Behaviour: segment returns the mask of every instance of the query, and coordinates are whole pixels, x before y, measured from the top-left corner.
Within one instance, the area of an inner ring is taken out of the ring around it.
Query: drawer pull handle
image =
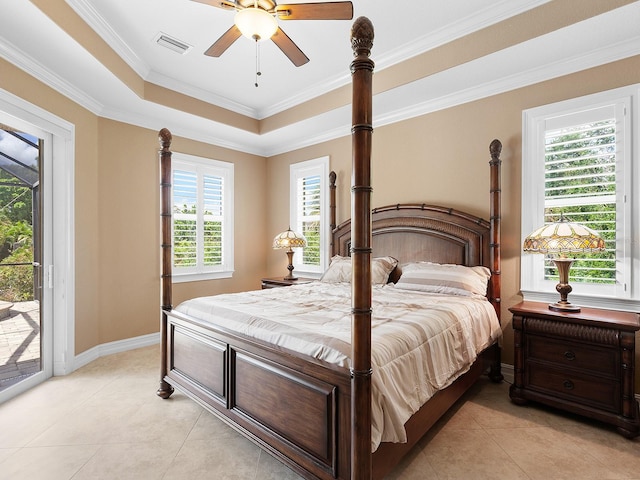
[[[567,360],[571,361],[575,360],[576,356],[574,352],[570,351],[566,351],[564,354],[564,356]]]
[[[563,383],[564,388],[568,390],[572,390],[574,387],[574,386],[573,382],[569,380],[565,380]]]

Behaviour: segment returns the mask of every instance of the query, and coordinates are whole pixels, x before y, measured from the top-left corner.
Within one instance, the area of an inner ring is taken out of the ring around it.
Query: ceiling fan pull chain
[[[261,76],[260,65],[259,46],[258,37],[255,37],[256,53],[256,72],[255,87],[259,87],[258,81],[258,77]]]

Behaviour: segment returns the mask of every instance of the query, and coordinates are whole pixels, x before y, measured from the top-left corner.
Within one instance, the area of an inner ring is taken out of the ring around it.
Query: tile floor
[[[22,379],[40,371],[40,319],[38,302],[29,301],[12,304],[7,316],[0,319],[0,391],[11,386]]]
[[[156,397],[159,347],[149,347],[102,358],[65,377],[54,378],[0,406],[0,479],[14,480],[187,479],[294,480],[300,477],[227,427],[186,397],[176,392],[168,401]],[[546,479],[640,479],[640,440],[628,441],[607,428],[540,407],[519,407],[509,403],[507,383],[496,385],[482,379],[434,428],[388,479]]]

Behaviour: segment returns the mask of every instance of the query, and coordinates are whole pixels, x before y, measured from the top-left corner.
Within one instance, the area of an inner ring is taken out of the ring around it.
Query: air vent
[[[190,49],[191,51],[192,46],[185,43],[164,33],[160,32],[155,38],[155,42],[159,45],[181,54],[186,54]]]

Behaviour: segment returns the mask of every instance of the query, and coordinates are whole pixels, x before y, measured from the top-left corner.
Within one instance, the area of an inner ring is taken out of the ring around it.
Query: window
[[[631,195],[633,185],[640,186],[639,176],[631,170],[633,146],[640,140],[637,126],[633,131],[632,113],[638,101],[638,85],[524,111],[523,119],[522,238],[541,225],[558,220],[561,215],[572,221],[584,224],[597,231],[605,239],[606,251],[594,254],[577,255],[571,270],[570,282],[574,288],[572,293],[573,303],[614,308],[637,308],[640,300],[640,282],[633,283],[632,270],[640,259],[638,246],[632,243],[632,219],[637,219],[640,212],[639,201]],[[521,288],[526,298],[534,300],[555,301],[558,276],[555,266],[546,256],[522,253]]]
[[[320,276],[328,266],[329,225],[328,215],[329,211],[328,198],[329,157],[320,158],[290,165],[290,223],[292,229],[304,235],[307,240],[307,246],[294,256],[294,265],[297,272],[312,276]]]
[[[233,164],[200,158],[174,152],[172,161],[173,223],[173,277],[175,282],[190,281],[230,277],[233,272]]]

